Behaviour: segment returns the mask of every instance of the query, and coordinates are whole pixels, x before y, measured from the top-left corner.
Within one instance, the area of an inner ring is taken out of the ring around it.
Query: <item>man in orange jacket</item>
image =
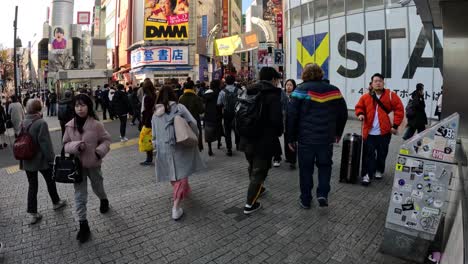
[[[369,93],[363,95],[355,107],[355,113],[359,120],[363,122],[363,129],[364,149],[362,175],[362,184],[366,185],[370,184],[370,179],[374,177],[377,179],[382,179],[385,168],[385,161],[387,156],[391,138],[391,134],[396,134],[398,128],[401,124],[404,118],[404,107],[398,95],[390,90],[384,88],[384,76],[378,73],[372,75],[371,82],[372,88]],[[388,115],[393,112],[393,121]]]

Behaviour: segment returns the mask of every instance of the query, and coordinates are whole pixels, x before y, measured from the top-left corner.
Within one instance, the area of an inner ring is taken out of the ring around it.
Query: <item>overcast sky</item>
[[[52,0],[1,0],[0,17],[0,29],[1,35],[0,40],[0,44],[8,48],[13,47],[13,25],[15,9],[16,4],[18,7],[18,31],[17,35],[22,41],[23,47],[27,46],[28,41],[32,41],[32,42],[40,40],[40,36],[42,35],[42,26],[46,19],[47,11],[47,6],[51,6]],[[94,0],[75,0],[74,17],[74,23],[76,23],[76,11],[93,11]],[[33,37],[35,33],[37,37]]]
[[[18,5],[18,37],[22,40],[23,48],[27,45],[28,41],[39,41],[42,34],[42,27],[43,23],[46,19],[47,11],[47,6],[51,6],[52,0],[1,0],[0,17],[0,30],[1,34],[0,41],[0,45],[9,48],[13,47],[13,26],[15,5]],[[74,17],[74,23],[76,23],[76,11],[92,11],[93,9],[94,0],[75,0]],[[248,6],[251,4],[252,0],[243,0],[243,4],[242,9],[244,14]],[[32,37],[35,35],[36,33],[36,37]]]

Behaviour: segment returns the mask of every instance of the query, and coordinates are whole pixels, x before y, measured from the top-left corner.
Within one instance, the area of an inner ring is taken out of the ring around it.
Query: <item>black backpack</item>
[[[263,133],[262,126],[260,121],[262,112],[262,94],[260,91],[256,94],[252,95],[248,95],[245,90],[238,98],[235,110],[234,124],[236,132],[241,136],[247,138],[257,138],[261,137]]]
[[[234,116],[236,110],[236,106],[238,99],[238,88],[235,88],[233,92],[228,91],[230,90],[224,89],[225,94],[223,110],[225,115],[232,116],[230,117]]]
[[[72,119],[73,117],[73,110],[70,103],[59,103],[58,107],[58,111],[57,116],[58,114],[58,119],[62,121],[68,121]]]
[[[416,115],[415,110],[415,103],[414,99],[410,99],[405,109],[406,115],[406,116],[408,119],[412,119]]]

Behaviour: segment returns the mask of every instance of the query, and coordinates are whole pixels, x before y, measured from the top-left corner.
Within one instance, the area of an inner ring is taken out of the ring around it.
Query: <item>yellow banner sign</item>
[[[217,39],[215,40],[215,44],[216,56],[227,56],[232,55],[241,44],[242,43],[241,39],[239,35],[234,35],[236,36],[226,37],[228,38]]]
[[[161,0],[157,1],[153,0],[145,0],[144,40],[183,40],[188,39],[189,23],[189,0]]]

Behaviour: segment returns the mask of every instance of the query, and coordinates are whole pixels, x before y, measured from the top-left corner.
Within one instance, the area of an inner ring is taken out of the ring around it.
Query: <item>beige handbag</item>
[[[174,127],[176,140],[176,144],[178,144],[189,147],[196,146],[198,146],[198,138],[194,131],[193,131],[191,127],[185,119],[179,115],[174,116]]]

